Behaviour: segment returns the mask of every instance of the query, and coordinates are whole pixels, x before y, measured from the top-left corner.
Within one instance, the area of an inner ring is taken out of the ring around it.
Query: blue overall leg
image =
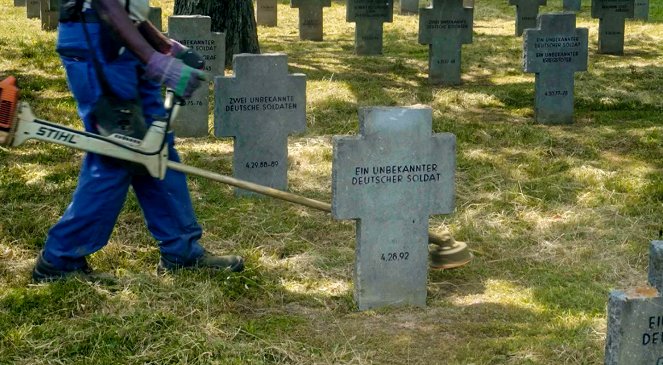
[[[79,176],[79,181],[70,204],[61,219],[50,229],[44,248],[43,257],[54,266],[64,270],[79,269],[83,264],[83,258],[106,245],[124,202],[130,185],[134,188],[147,222],[148,229],[159,243],[162,254],[169,260],[181,263],[191,262],[203,254],[203,249],[198,243],[202,231],[195,218],[184,175],[178,172],[169,171],[163,181],[147,176],[133,175],[118,160],[90,153],[86,153]],[[92,107],[102,93],[92,62],[89,57],[88,46],[80,23],[61,23],[59,27],[58,48],[66,71],[68,84],[77,102],[78,111],[87,131],[96,133],[95,121],[91,114]],[[150,123],[152,116],[164,114],[159,85],[141,79],[142,66],[133,54],[125,52],[116,60],[106,63],[99,52],[99,24],[87,24],[95,51],[113,91],[120,97],[128,99],[140,95],[146,122]],[[169,138],[169,158],[179,162],[171,134]]]

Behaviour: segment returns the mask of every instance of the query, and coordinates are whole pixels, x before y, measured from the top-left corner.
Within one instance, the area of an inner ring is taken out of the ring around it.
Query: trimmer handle
[[[185,105],[185,99],[181,97],[176,95],[171,89],[166,89],[165,107],[169,115],[169,120],[173,120],[176,116],[178,107]],[[179,57],[184,64],[195,69],[201,70],[205,70],[205,62],[204,58],[200,54],[195,51],[188,49],[184,54]]]
[[[201,70],[205,70],[205,61],[203,57],[198,53],[190,49],[188,49],[184,54],[179,57],[182,62],[186,65],[195,69]]]

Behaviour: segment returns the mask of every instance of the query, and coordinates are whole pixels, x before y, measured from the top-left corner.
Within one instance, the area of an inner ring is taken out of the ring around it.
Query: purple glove
[[[180,60],[155,51],[150,58],[146,68],[145,78],[161,83],[174,90],[176,95],[187,98],[191,96],[196,89],[201,86],[201,82],[206,80],[205,74],[201,71],[187,66]]]
[[[171,44],[171,48],[169,54],[170,55],[174,57],[179,59],[189,48],[185,46],[184,46],[177,41],[173,39],[170,39]]]

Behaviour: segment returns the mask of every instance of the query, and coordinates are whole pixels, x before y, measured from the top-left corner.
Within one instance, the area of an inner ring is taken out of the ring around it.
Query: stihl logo
[[[51,139],[57,141],[66,142],[72,144],[78,144],[74,139],[76,135],[72,133],[68,133],[46,127],[40,127],[35,135]]]

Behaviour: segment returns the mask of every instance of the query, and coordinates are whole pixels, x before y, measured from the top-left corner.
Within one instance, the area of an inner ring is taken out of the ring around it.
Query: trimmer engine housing
[[[17,111],[19,94],[15,78],[11,76],[8,77],[0,82],[0,145],[10,145],[13,139],[17,124],[17,120],[16,115]]]

